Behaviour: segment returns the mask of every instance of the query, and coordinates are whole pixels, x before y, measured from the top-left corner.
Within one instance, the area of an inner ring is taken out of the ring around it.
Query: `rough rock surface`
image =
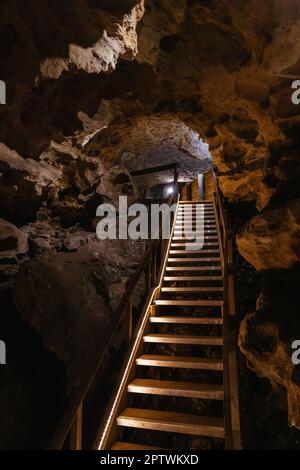
[[[252,218],[241,234],[237,236],[237,243],[240,253],[258,270],[288,268],[293,266],[293,264],[300,261],[300,199],[293,199],[278,206],[274,209],[266,210],[261,214]]]
[[[38,162],[31,159],[25,159],[15,152],[10,150],[4,145],[0,143],[0,208],[1,212],[11,219],[14,219],[20,222],[34,216],[36,211],[49,190],[49,186],[60,178],[62,174],[60,170],[44,162]]]
[[[66,366],[69,391],[77,384],[83,372],[90,361],[93,354],[106,336],[113,319],[113,314],[125,291],[126,282],[133,274],[135,265],[141,254],[143,245],[122,243],[121,241],[107,241],[99,242],[94,235],[85,240],[83,235],[74,233],[67,238],[64,245],[70,253],[57,253],[48,250],[23,265],[19,272],[14,288],[14,295],[16,304],[24,319],[29,322],[43,339],[45,346],[51,351],[55,352],[62,362]]]
[[[194,174],[212,167],[206,144],[216,166],[221,187],[227,199],[242,209],[249,205],[262,213],[252,219],[237,238],[240,250],[250,263],[259,269],[276,268],[273,275],[281,280],[279,269],[290,267],[299,257],[298,210],[300,170],[299,149],[300,107],[291,103],[291,83],[300,73],[299,45],[300,7],[298,0],[209,0],[144,0],[67,0],[59,4],[50,0],[32,1],[11,0],[0,3],[0,28],[1,40],[0,77],[7,85],[7,106],[0,106],[0,192],[0,217],[20,227],[29,237],[29,257],[42,253],[42,257],[28,261],[35,279],[39,264],[50,263],[49,259],[59,257],[58,266],[50,270],[52,278],[66,256],[77,266],[79,253],[87,247],[94,230],[95,208],[103,201],[115,202],[121,193],[136,198],[137,188],[127,170],[178,160],[184,180]],[[32,314],[25,296],[28,287],[32,302],[37,302],[33,289],[20,274],[19,284],[23,297],[18,302],[19,310],[42,334],[48,347],[53,347],[69,367],[68,351],[58,342],[54,347],[45,325],[50,325],[56,298],[43,316],[37,307]],[[287,349],[291,338],[281,336],[284,328],[273,302],[269,314],[273,338],[278,334],[278,344]],[[15,278],[19,267],[18,263],[3,269],[0,280],[6,282]],[[70,282],[79,282],[79,278],[69,279],[66,273],[58,272],[59,278],[70,293]],[[277,373],[272,375],[272,381],[290,388],[289,379]],[[246,356],[253,357],[249,342],[243,341],[242,349]],[[265,372],[270,364],[267,355],[259,355]],[[88,266],[83,265],[94,293],[95,289]],[[275,370],[280,357],[273,353],[271,370]],[[72,303],[74,319],[82,319]],[[77,334],[78,328],[69,330],[68,320],[62,327]],[[84,303],[85,293],[78,291],[79,301]],[[109,257],[115,248],[108,247]],[[77,374],[70,368],[70,377]],[[105,304],[101,296],[99,306]]]
[[[270,380],[273,392],[278,393],[279,386],[287,389],[288,420],[291,425],[300,428],[300,392],[299,365],[292,364],[292,344],[294,340],[300,338],[299,311],[300,304],[299,299],[300,277],[299,266],[295,265],[294,269],[271,270],[265,271],[263,275],[262,293],[257,302],[257,312],[248,313],[241,324],[239,339],[240,350],[246,355],[248,365],[255,373]]]
[[[6,260],[10,260],[20,255],[26,254],[28,250],[28,242],[26,234],[25,234],[12,224],[0,218],[0,258],[1,262]]]

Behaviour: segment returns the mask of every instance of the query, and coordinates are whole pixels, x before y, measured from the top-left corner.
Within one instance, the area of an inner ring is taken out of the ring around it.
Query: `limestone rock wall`
[[[94,259],[86,245],[95,230],[94,220],[95,208],[102,201],[115,202],[121,193],[136,198],[137,189],[127,169],[178,160],[185,179],[189,179],[193,174],[211,168],[211,152],[222,190],[229,202],[240,208],[250,204],[253,215],[237,236],[238,246],[243,256],[263,274],[270,269],[278,280],[282,268],[288,275],[299,261],[300,108],[291,102],[291,82],[300,75],[300,51],[299,47],[300,7],[298,0],[177,0],[67,0],[63,2],[11,0],[0,2],[0,29],[1,41],[0,78],[7,84],[7,105],[0,107],[0,217],[14,226],[14,248],[22,246],[13,263],[1,270],[1,280],[12,287],[21,265],[16,300],[21,313],[42,335],[48,348],[54,350],[70,369],[69,355],[76,354],[69,343],[66,351],[52,336],[55,303],[41,307],[35,293],[29,289],[32,311],[24,296],[28,286],[23,270],[29,270],[34,279],[39,268],[56,280],[55,270],[61,270],[57,277],[70,293],[70,284],[80,286],[81,277],[69,276],[68,262],[77,267],[79,251],[85,248]],[[253,315],[242,325],[240,345],[253,368],[275,382],[288,388],[294,370],[287,352],[291,336],[282,336],[283,326],[272,306],[265,331],[271,331],[281,352],[268,357],[258,349],[254,354],[246,338]],[[111,309],[106,292],[97,293],[90,269],[84,263],[82,268],[87,277],[95,303],[103,310],[103,325]],[[75,344],[81,344],[78,325],[83,320],[73,304],[74,326],[70,326],[67,317],[64,327],[70,336],[76,335]],[[18,229],[28,236],[29,252],[23,250]],[[78,306],[85,303],[86,292],[80,292]],[[284,364],[285,374],[275,372],[279,363]],[[118,251],[121,265],[128,253]],[[293,412],[293,422],[300,425],[297,413]],[[92,325],[98,321],[86,310]],[[261,332],[252,328],[260,344]],[[289,395],[294,404],[298,392]],[[106,258],[101,261],[109,267],[110,260]],[[70,376],[74,377],[78,371],[70,370]],[[293,288],[297,290],[298,273]],[[299,334],[296,324],[293,335]],[[83,331],[83,339],[90,334]]]

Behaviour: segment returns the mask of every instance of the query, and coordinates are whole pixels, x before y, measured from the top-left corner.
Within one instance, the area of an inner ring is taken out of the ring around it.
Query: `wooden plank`
[[[201,228],[208,228],[212,229],[216,227],[216,223],[213,221],[209,221],[202,219],[196,219],[195,222],[190,223],[192,222],[186,220],[178,222],[176,222],[175,227],[175,231],[179,231],[178,230],[183,228],[193,230]]]
[[[147,343],[156,343],[177,344],[200,345],[223,346],[223,338],[215,336],[202,336],[180,335],[156,334],[149,334],[144,336],[143,340]]]
[[[200,205],[204,205],[211,204],[211,201],[207,200],[203,200],[199,201],[181,201],[179,202],[179,206],[191,205],[192,206],[200,204]]]
[[[185,282],[198,281],[196,282],[203,281],[223,281],[223,277],[221,276],[166,276],[165,275],[164,280],[165,281],[171,282],[169,281],[177,282]]]
[[[188,245],[192,245],[191,244],[196,247],[197,246],[201,248],[198,250],[194,250],[195,252],[197,251],[201,251],[203,248],[203,246],[208,247],[219,247],[219,246],[218,242],[205,242],[204,246],[203,243],[193,243],[189,242]],[[172,243],[171,246],[172,248],[181,247],[185,247],[186,243],[185,242],[181,243],[177,242],[178,243]]]
[[[208,370],[221,371],[223,370],[223,361],[220,359],[216,359],[196,357],[177,356],[161,355],[148,355],[146,354],[139,357],[136,361],[137,365],[142,366],[165,367],[176,368]]]
[[[193,243],[193,239],[196,237],[190,238],[186,238],[173,236],[172,240],[178,241],[181,240],[182,242],[191,243],[189,244]],[[208,240],[216,240],[219,238],[216,236],[205,236],[200,239],[203,240],[202,244],[202,246],[204,242]],[[200,244],[198,241],[197,244],[201,245]],[[194,233],[193,235],[195,235]],[[194,244],[196,245],[196,243]]]
[[[196,225],[195,227],[191,227],[184,225],[174,229],[174,235],[180,235],[184,234],[185,236],[196,235],[203,235],[204,232],[206,234],[211,233],[215,233],[217,232],[214,226],[209,225],[205,226],[200,226]]]
[[[204,249],[206,250],[201,249],[203,250],[170,250],[169,254],[172,255],[185,255],[183,256],[190,255],[209,254],[215,254],[219,253],[219,251],[218,249],[212,250],[214,249]]]
[[[223,300],[157,300],[153,303],[157,306],[223,306]]]
[[[126,408],[117,419],[117,424],[120,426],[135,428],[162,431],[193,435],[220,438],[224,438],[224,424],[222,418],[193,415],[170,412],[130,408]]]
[[[205,287],[164,287],[160,290],[163,292],[178,293],[202,293],[219,292],[223,292],[225,288],[221,287],[217,287],[207,286]]]
[[[223,389],[222,385],[217,384],[195,383],[191,382],[173,381],[150,379],[144,379],[136,378],[128,386],[128,392],[131,393],[158,395],[180,397],[200,399],[223,400]]]
[[[179,271],[220,271],[222,270],[221,266],[195,266],[178,266],[174,267],[167,267],[166,270],[167,272],[171,272],[172,271],[174,272]]]
[[[220,257],[208,258],[189,258],[183,257],[185,258],[168,258],[168,262],[170,263],[177,262],[181,263],[184,262],[190,263],[205,262],[216,262],[220,261]]]
[[[179,316],[154,316],[150,318],[150,323],[158,324],[162,323],[169,324],[188,324],[217,325],[222,325],[223,321],[223,317],[207,317],[195,316],[191,317],[183,316],[185,317]]]

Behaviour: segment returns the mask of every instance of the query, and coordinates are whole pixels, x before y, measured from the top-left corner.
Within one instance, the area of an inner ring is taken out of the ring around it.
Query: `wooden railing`
[[[156,286],[152,288],[146,301],[138,323],[135,330],[131,345],[125,358],[124,359],[123,366],[119,375],[119,379],[117,383],[106,413],[104,417],[94,444],[93,448],[102,450],[109,449],[113,442],[116,432],[116,420],[122,406],[123,402],[124,391],[128,385],[130,378],[132,377],[135,366],[134,358],[136,355],[137,351],[141,349],[143,343],[142,338],[148,321],[151,314],[151,306],[155,300],[159,297],[163,281],[164,272],[167,264],[168,254],[172,240],[177,215],[179,200],[179,195],[177,197],[176,211],[172,214],[170,235],[168,239],[164,240],[164,246],[161,258],[161,263]]]
[[[209,178],[213,181],[214,188],[213,199],[216,217],[217,232],[220,248],[221,262],[223,275],[224,289],[223,326],[224,348],[223,359],[224,357],[224,411],[226,435],[226,448],[236,450],[241,449],[240,418],[239,411],[238,372],[236,352],[236,343],[235,320],[236,312],[235,293],[233,273],[233,240],[227,225],[226,211],[224,208],[224,200],[218,184],[217,178],[214,171],[204,177]]]
[[[158,239],[152,241],[146,250],[142,259],[134,275],[127,284],[126,289],[117,309],[114,313],[114,321],[106,335],[102,340],[98,350],[94,353],[89,366],[81,378],[80,382],[71,395],[66,410],[52,439],[48,448],[51,450],[59,450],[66,447],[72,450],[82,450],[83,446],[83,429],[88,427],[87,418],[84,414],[84,405],[88,395],[111,347],[113,341],[120,327],[126,324],[126,338],[127,350],[132,340],[133,333],[139,320],[133,318],[133,302],[138,288],[140,293],[141,284],[144,285],[143,297],[145,299],[146,304],[155,287],[159,284],[160,275],[162,268],[164,257],[168,244],[168,240]],[[171,205],[178,200],[176,194],[169,197],[168,204]]]

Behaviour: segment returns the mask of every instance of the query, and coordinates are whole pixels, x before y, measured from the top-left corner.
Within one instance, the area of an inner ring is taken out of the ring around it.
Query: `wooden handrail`
[[[156,241],[154,241],[148,248],[145,253],[139,266],[134,275],[127,284],[126,290],[114,314],[114,322],[107,335],[105,341],[93,355],[91,362],[79,384],[71,396],[67,409],[53,438],[48,449],[55,450],[61,449],[72,427],[73,421],[75,420],[77,411],[82,407],[82,404],[99,369],[103,361],[111,343],[111,339],[123,320],[127,310],[128,305],[135,287],[146,267],[155,249]]]
[[[74,450],[81,450],[82,445],[83,403],[90,389],[110,347],[113,338],[120,325],[124,322],[124,317],[128,315],[128,337],[130,343],[133,328],[132,323],[132,298],[135,289],[144,272],[146,277],[145,287],[146,291],[146,298],[150,288],[157,283],[157,270],[160,266],[157,263],[159,258],[157,255],[162,249],[163,240],[153,240],[146,250],[140,263],[133,276],[126,285],[126,290],[114,314],[114,320],[105,340],[95,352],[88,367],[85,372],[78,385],[71,396],[66,410],[52,439],[48,447],[51,450],[60,450],[63,446],[70,432],[71,432],[71,445]],[[169,197],[169,204],[171,205],[175,199],[176,195]],[[150,276],[147,282],[147,272]],[[161,256],[161,263],[163,259]]]
[[[221,193],[216,175],[212,171],[212,175],[215,190],[214,195],[214,204],[217,226],[217,232],[220,248],[221,262],[223,275],[224,291],[223,323],[224,347],[224,413],[226,433],[225,439],[227,449],[241,449],[241,443],[239,409],[239,402],[237,378],[238,375],[236,353],[236,343],[235,332],[233,328],[233,319],[236,313],[235,300],[234,281],[232,272],[233,254],[233,249],[232,238],[228,229],[224,206],[223,197]]]
[[[115,425],[115,421],[120,407],[123,392],[129,381],[134,365],[133,359],[142,341],[144,330],[151,312],[151,306],[153,302],[158,296],[163,283],[164,272],[167,264],[169,252],[176,221],[179,199],[179,195],[177,198],[177,207],[173,218],[170,236],[166,244],[162,258],[162,262],[159,273],[157,286],[151,290],[148,297],[139,321],[136,327],[131,348],[128,352],[124,360],[122,369],[119,375],[119,379],[116,386],[102,423],[94,445],[94,449],[99,449],[103,450],[109,448],[110,444],[113,444],[110,441],[113,434],[112,430]]]

